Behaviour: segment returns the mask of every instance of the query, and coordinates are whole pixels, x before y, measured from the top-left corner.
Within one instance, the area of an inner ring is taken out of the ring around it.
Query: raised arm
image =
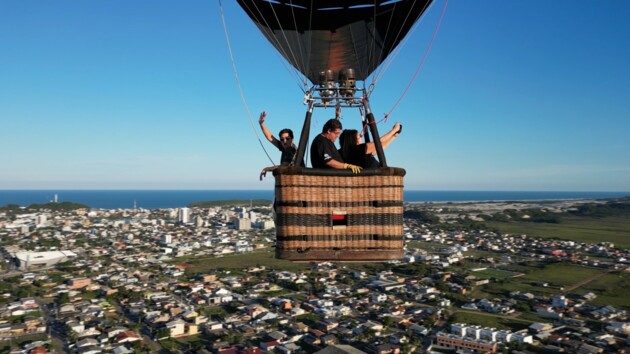
[[[273,135],[270,131],[265,125],[264,122],[266,118],[266,113],[264,110],[260,115],[259,119],[259,123],[262,131],[266,139],[271,142],[274,140]]]
[[[388,132],[384,135],[380,137],[381,144],[384,150],[398,135],[401,128],[401,126],[399,123],[395,123],[394,127]],[[373,142],[368,142],[370,143],[366,143],[366,154],[374,155],[377,151]]]

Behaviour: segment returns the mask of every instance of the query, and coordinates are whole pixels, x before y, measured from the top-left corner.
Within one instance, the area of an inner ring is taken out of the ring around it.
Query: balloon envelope
[[[336,76],[344,69],[353,69],[357,80],[364,80],[387,58],[429,6],[433,0],[266,0],[236,0],[271,43],[283,56],[289,62],[314,84],[320,83],[320,73],[331,69]]]

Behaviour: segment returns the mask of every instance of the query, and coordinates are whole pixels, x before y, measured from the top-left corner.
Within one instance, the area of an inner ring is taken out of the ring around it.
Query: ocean
[[[58,202],[74,202],[84,204],[93,208],[112,209],[129,209],[135,207],[149,209],[174,208],[186,207],[193,202],[216,200],[230,200],[273,199],[273,190],[0,190],[0,206],[11,204],[26,206],[36,203],[41,204],[53,201],[56,194]],[[582,199],[593,199],[614,198],[630,196],[630,192],[589,192],[547,191],[439,191],[407,190],[403,193],[405,202],[456,202],[479,201],[507,201]]]

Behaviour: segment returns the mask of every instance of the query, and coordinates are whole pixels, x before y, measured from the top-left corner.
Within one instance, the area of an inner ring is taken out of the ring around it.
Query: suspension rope
[[[395,4],[390,14],[389,20],[387,21],[387,25],[385,33],[383,37],[383,45],[380,51],[378,60],[376,59],[374,64],[376,67],[376,63],[381,63],[383,59],[385,45],[389,36],[389,33],[391,28],[392,20],[396,11],[396,6]],[[375,54],[376,52],[376,43],[375,39],[376,31],[376,22],[377,18],[376,5],[375,1],[374,7],[373,36],[373,46],[371,52]],[[376,72],[372,79],[372,85],[376,85],[376,78],[381,76]],[[379,71],[379,73],[383,71],[382,67]],[[374,56],[370,56],[370,60],[371,58]]]
[[[241,100],[245,108],[250,124],[259,143],[264,152],[273,165],[276,165],[265,148],[259,135],[254,123],[252,119],[251,113],[247,104],[242,87],[240,83],[235,61],[234,59],[226,24],[225,17],[221,0],[219,0],[219,4],[222,21],[227,44],[230,57],[236,82],[238,89],[240,94]]]
[[[297,23],[295,13],[295,6],[293,6],[293,4],[292,0],[289,2],[291,6],[291,12],[293,20],[293,25],[297,30]],[[300,62],[301,67],[308,69],[304,72],[308,72],[309,66],[308,59],[306,59],[307,63],[304,63],[304,56],[300,54],[299,58],[301,59]],[[303,51],[302,45],[300,40],[296,40],[296,41],[298,45],[297,51],[298,49],[298,53],[302,53]],[[303,83],[305,88],[307,87],[306,80],[306,78]],[[298,31],[296,31],[296,36],[300,35]],[[311,2],[311,9],[313,5]],[[307,91],[305,89],[303,93]],[[309,25],[309,30],[310,28],[310,23]],[[312,9],[311,12],[312,14]]]
[[[383,120],[386,120],[406,95],[408,92],[411,86],[417,77],[421,68],[422,68],[436,38],[447,8],[448,0],[445,0],[445,2],[440,16],[433,33],[432,37],[423,57],[420,62],[412,78],[400,97],[395,103],[389,112],[385,113]]]
[[[395,59],[409,39],[411,34],[418,28],[423,21],[425,17],[421,15],[419,20],[414,24],[412,26],[411,31],[407,35],[403,36],[398,45],[388,55],[383,62],[383,65],[381,66],[381,70],[377,71],[373,77],[372,84],[375,86],[380,79],[388,70],[391,65],[395,60]],[[433,5],[432,1],[430,6],[428,1],[424,6],[420,13],[423,14],[428,9],[426,8]],[[401,29],[397,34],[395,40],[396,40],[401,36],[402,26]],[[404,21],[406,23],[409,19],[409,13]],[[390,25],[393,17],[393,11],[390,20]],[[389,23],[388,25],[388,33],[389,31]],[[414,2],[413,7],[415,4],[415,0]]]
[[[268,40],[274,44],[277,49],[276,53],[280,58],[280,60],[287,71],[295,79],[303,93],[305,93],[307,85],[306,80],[298,69],[292,66],[287,65],[288,58],[291,57],[296,60],[290,44],[286,37],[286,33],[282,27],[277,15],[273,7],[273,4],[269,3],[277,23],[280,27],[280,30],[290,52],[288,54],[281,44],[281,41],[273,35],[273,30],[269,29],[272,27],[262,13],[256,2],[252,2],[254,5],[254,9],[256,12],[264,22],[266,26],[259,26],[259,28],[266,36]],[[248,6],[246,2],[242,3],[247,7],[248,12],[253,14],[252,8]]]

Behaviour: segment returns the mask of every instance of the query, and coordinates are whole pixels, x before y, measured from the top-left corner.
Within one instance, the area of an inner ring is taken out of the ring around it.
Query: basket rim
[[[345,176],[350,177],[373,176],[405,176],[407,170],[397,167],[383,167],[375,169],[364,169],[359,173],[355,174],[350,170],[327,169],[317,168],[311,168],[292,166],[278,166],[273,172],[273,176],[286,175],[300,175],[323,176]]]

